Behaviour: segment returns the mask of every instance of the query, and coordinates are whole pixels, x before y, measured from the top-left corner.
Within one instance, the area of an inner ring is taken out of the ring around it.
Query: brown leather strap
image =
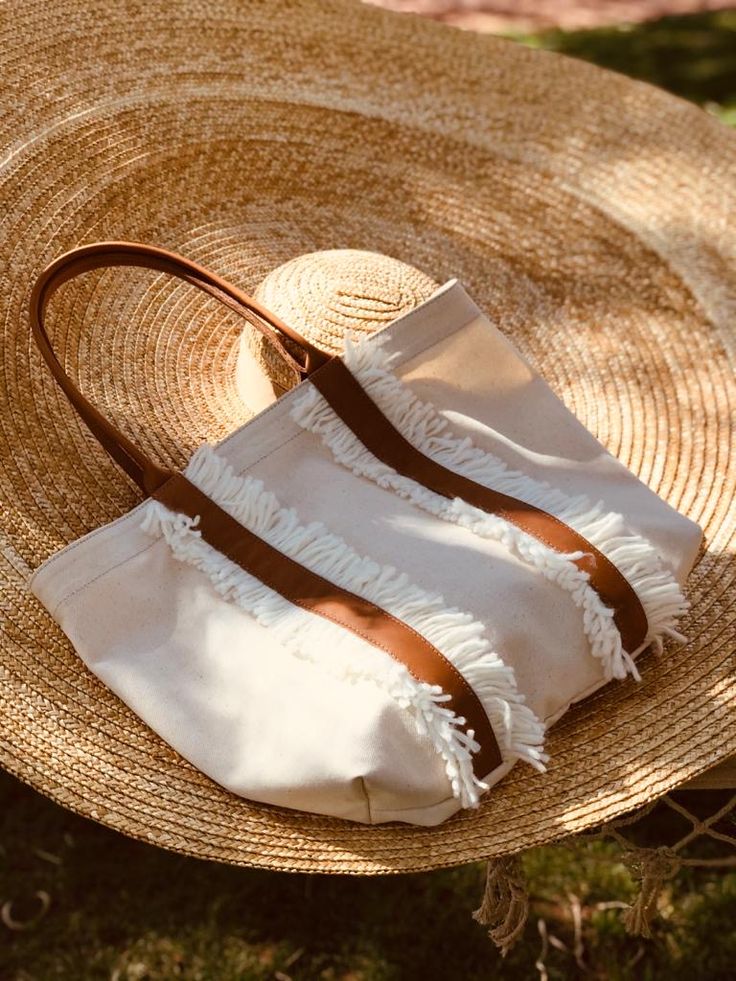
[[[614,620],[620,633],[624,650],[631,653],[644,643],[648,630],[647,617],[636,592],[612,562],[578,533],[557,518],[533,506],[479,484],[446,468],[418,450],[393,426],[340,359],[333,359],[310,376],[310,380],[342,420],[373,455],[400,474],[447,498],[457,497],[486,512],[500,516],[555,550],[562,553],[582,551],[587,554],[575,563],[590,575],[590,582],[605,604],[614,610]]]
[[[441,687],[452,698],[448,706],[465,720],[465,729],[473,730],[480,747],[473,759],[473,770],[479,778],[485,777],[501,763],[500,751],[488,718],[477,695],[450,661],[414,629],[365,599],[341,588],[297,563],[245,528],[183,476],[175,473],[151,495],[172,511],[200,518],[197,528],[206,542],[257,579],[292,603],[349,630],[404,664],[415,678]]]
[[[277,349],[293,373],[297,382],[327,360],[327,356],[249,295],[203,267],[170,251],[138,243],[112,241],[96,243],[79,247],[59,257],[40,274],[33,288],[30,305],[31,329],[41,353],[55,378],[84,422],[112,457],[146,493],[151,493],[170,476],[170,472],[152,461],[86,399],[64,370],[53,349],[44,324],[44,315],[49,299],[63,283],[85,272],[103,267],[132,266],[164,272],[183,280],[210,294],[239,314],[245,316]],[[293,340],[304,353],[304,362],[299,364],[281,343],[280,334]]]

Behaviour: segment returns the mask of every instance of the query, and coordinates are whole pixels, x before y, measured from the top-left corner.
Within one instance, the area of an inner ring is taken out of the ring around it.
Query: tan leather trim
[[[290,602],[339,625],[384,651],[403,664],[417,680],[438,685],[452,698],[447,706],[466,721],[465,728],[473,731],[481,747],[473,759],[474,771],[479,778],[486,776],[502,763],[500,751],[489,720],[479,698],[454,665],[419,633],[381,608],[319,576],[282,553],[244,527],[182,475],[174,474],[151,495],[172,511],[199,518],[198,529],[208,544]]]
[[[457,497],[486,512],[498,515],[560,553],[582,551],[588,553],[575,564],[590,574],[590,583],[605,604],[614,610],[614,620],[621,635],[623,648],[629,653],[638,649],[647,637],[648,625],[646,614],[634,589],[611,561],[577,532],[552,515],[538,508],[486,487],[446,468],[418,450],[395,428],[365,391],[341,359],[334,358],[312,374],[310,380],[342,420],[373,455],[400,474],[447,498]]]

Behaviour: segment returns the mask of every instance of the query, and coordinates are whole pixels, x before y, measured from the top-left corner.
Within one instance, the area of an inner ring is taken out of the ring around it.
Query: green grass
[[[649,23],[571,32],[553,31],[518,37],[523,43],[580,58],[654,84],[703,106],[730,125],[736,125],[736,10],[685,17],[667,17]]]
[[[0,980],[24,981],[114,979],[118,981],[273,979],[343,979],[347,981],[526,979],[543,976],[535,963],[542,947],[540,928],[548,937],[544,968],[550,980],[572,978],[713,981],[732,977],[736,954],[736,874],[688,869],[664,890],[653,940],[646,942],[627,936],[621,924],[620,911],[605,904],[632,899],[635,887],[614,845],[580,842],[571,848],[533,849],[524,859],[533,899],[531,916],[522,940],[504,962],[470,915],[481,895],[483,870],[479,865],[429,874],[363,880],[278,874],[231,868],[184,858],[130,840],[62,810],[9,777],[0,775],[0,906],[10,902],[9,913],[29,923],[27,930],[10,930],[0,922]],[[548,31],[523,42],[577,56],[652,82],[705,106],[726,122],[736,126],[736,11],[689,18],[668,19],[634,28],[565,33]],[[659,842],[669,829],[652,821],[641,833],[651,842]],[[34,923],[38,891],[48,896],[49,909]],[[580,910],[580,933],[576,957],[575,910]]]
[[[605,908],[607,903],[631,899],[636,889],[615,845],[607,842],[579,842],[570,848],[543,848],[530,851],[524,860],[533,900],[531,916],[522,940],[503,962],[481,928],[470,918],[482,892],[483,868],[478,865],[427,874],[366,879],[292,875],[234,868],[178,856],[129,839],[61,809],[8,776],[0,774],[0,904],[11,901],[10,913],[18,920],[30,920],[39,907],[39,890],[50,898],[46,914],[22,932],[0,927],[0,978],[22,981],[115,979],[119,981],[274,979],[343,979],[349,981],[524,979],[539,977],[535,964],[541,949],[539,920],[551,940],[545,962],[549,979],[588,978],[625,979],[727,979],[736,956],[736,875],[689,869],[662,893],[662,914],[651,942],[626,935],[618,909]],[[573,909],[581,909],[580,951],[576,960]]]

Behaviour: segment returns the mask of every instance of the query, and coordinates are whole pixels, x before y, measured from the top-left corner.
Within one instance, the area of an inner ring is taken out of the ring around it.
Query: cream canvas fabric
[[[286,553],[412,623],[453,660],[482,699],[501,749],[504,763],[479,783],[469,771],[472,752],[442,716],[442,701],[422,691],[382,652],[295,608],[227,567],[197,541],[195,529],[150,500],[53,556],[33,576],[32,590],[64,629],[85,664],[175,749],[221,785],[250,799],[371,824],[395,820],[431,826],[476,801],[516,763],[535,766],[544,793],[544,732],[570,705],[610,680],[634,686],[637,667],[616,641],[615,628],[564,557],[555,559],[502,521],[436,497],[384,469],[343,430],[308,380],[252,419],[216,448],[198,449],[185,472],[191,481]],[[699,549],[701,530],[642,484],[589,434],[478,307],[457,280],[450,280],[422,305],[345,352],[346,363],[393,423],[411,442],[449,467],[560,515],[610,557],[633,585],[648,615],[652,645],[673,634],[684,603],[681,591]]]

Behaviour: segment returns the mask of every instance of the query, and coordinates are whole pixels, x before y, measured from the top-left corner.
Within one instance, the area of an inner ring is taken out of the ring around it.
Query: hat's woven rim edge
[[[679,773],[675,779],[659,781],[657,792],[643,792],[630,809],[618,810],[607,819],[580,820],[579,826],[573,828],[550,824],[553,833],[546,834],[542,831],[532,834],[523,846],[486,851],[482,849],[469,857],[456,861],[449,857],[445,859],[416,862],[400,867],[368,862],[363,859],[353,863],[338,859],[332,862],[316,859],[294,865],[283,862],[263,862],[197,850],[182,844],[153,841],[141,831],[94,816],[84,808],[61,799],[61,795],[53,788],[32,779],[5,759],[0,759],[0,767],[24,785],[52,801],[56,806],[142,844],[203,861],[211,861],[231,866],[295,874],[316,874],[363,876],[397,875],[429,872],[472,864],[503,856],[519,854],[532,848],[550,845],[581,835],[612,820],[635,812],[660,799],[701,774],[736,754],[736,738],[715,755],[692,766],[686,776]],[[412,826],[399,824],[402,836],[411,834]],[[350,827],[353,822],[327,819],[341,826]],[[394,825],[386,824],[373,826],[382,829],[383,834]],[[427,834],[427,828],[416,828],[417,834]],[[438,827],[447,829],[448,821]],[[260,846],[259,851],[266,854],[266,849]],[[268,808],[277,813],[280,808]]]

